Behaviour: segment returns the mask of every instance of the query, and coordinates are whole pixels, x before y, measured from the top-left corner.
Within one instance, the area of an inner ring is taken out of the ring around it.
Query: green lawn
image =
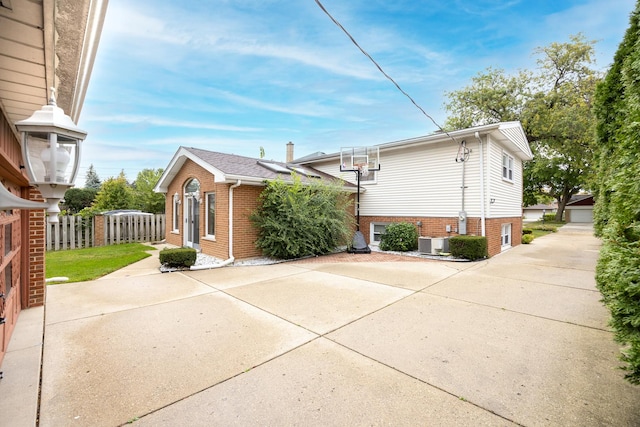
[[[138,261],[151,256],[147,251],[156,250],[152,247],[138,243],[125,244],[69,250],[51,251],[46,252],[46,278],[59,277],[68,277],[70,282],[76,282],[96,279]]]
[[[533,231],[534,238],[540,237],[551,233],[557,231],[557,229],[566,224],[564,222],[542,221],[535,221],[537,222],[524,223],[523,228],[534,230]]]

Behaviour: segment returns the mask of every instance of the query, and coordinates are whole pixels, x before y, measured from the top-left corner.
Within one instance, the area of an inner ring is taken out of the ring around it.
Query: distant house
[[[166,241],[171,244],[196,248],[207,254],[220,259],[244,259],[262,256],[261,252],[255,247],[257,233],[248,216],[257,208],[259,196],[265,186],[265,182],[279,178],[285,181],[291,181],[291,175],[294,171],[303,182],[312,179],[334,180],[334,177],[316,170],[296,164],[271,161],[193,148],[180,147],[165,170],[154,190],[166,194],[166,210],[167,220]],[[345,190],[355,193],[357,187],[345,181]]]
[[[523,185],[522,162],[532,159],[532,153],[520,122],[504,122],[446,133],[440,133],[379,145],[381,171],[371,172],[362,185],[365,191],[361,194],[360,215],[360,228],[369,244],[377,244],[387,225],[394,222],[410,222],[417,225],[420,236],[439,237],[455,236],[466,229],[466,234],[486,236],[490,256],[521,243]],[[302,164],[355,183],[355,173],[340,173],[340,154],[329,154],[305,159]]]
[[[557,211],[557,203],[552,204],[539,204],[528,206],[523,208],[523,217],[525,221],[537,221],[542,220],[544,214],[555,214]]]
[[[575,223],[592,223],[593,221],[594,197],[589,194],[583,195],[574,195],[565,207],[565,221]]]
[[[370,174],[361,182],[360,209],[360,228],[369,244],[377,244],[387,225],[393,222],[413,222],[417,227],[421,236],[448,237],[462,233],[487,236],[490,256],[521,243],[522,215],[522,162],[533,158],[520,122],[505,122],[451,132],[441,133],[379,145],[381,170]],[[343,179],[347,191],[356,192],[356,178],[354,172],[340,172],[340,154],[317,154],[293,161],[291,153],[287,163],[269,161],[193,148],[180,147],[154,189],[166,194],[167,243],[197,247],[204,253],[223,259],[244,259],[262,255],[255,247],[256,232],[249,221],[249,213],[257,207],[257,201],[266,181],[278,178],[289,179],[292,169],[304,178]]]

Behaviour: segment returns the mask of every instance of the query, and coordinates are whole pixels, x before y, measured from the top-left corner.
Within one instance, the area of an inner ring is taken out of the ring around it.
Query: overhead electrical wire
[[[388,80],[392,82],[399,91],[410,100],[413,105],[436,126],[439,130],[445,134],[455,142],[458,143],[454,137],[452,136],[437,123],[408,93],[404,91],[394,79],[386,73],[373,57],[362,48],[350,33],[346,30],[342,24],[333,17],[319,0],[315,0],[316,3],[325,14],[342,30],[356,47],[367,57]]]

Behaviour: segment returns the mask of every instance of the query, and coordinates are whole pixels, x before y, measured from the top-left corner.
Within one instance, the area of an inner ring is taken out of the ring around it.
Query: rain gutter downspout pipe
[[[483,143],[478,131],[475,132],[475,137],[478,141],[479,145],[480,159],[480,182],[481,202],[480,206],[481,214],[481,236],[486,236],[485,203],[485,194],[484,177],[485,173],[484,168],[484,162]]]
[[[232,264],[235,260],[233,253],[233,189],[241,185],[241,180],[237,180],[237,182],[229,187],[229,222],[228,226],[229,234],[229,258],[223,262],[210,265],[191,266],[190,269],[191,271],[210,269],[223,267]]]
[[[233,190],[241,185],[242,181],[238,179],[235,184],[229,187],[229,233],[228,231],[229,237],[229,258],[232,263],[234,259],[233,252]]]

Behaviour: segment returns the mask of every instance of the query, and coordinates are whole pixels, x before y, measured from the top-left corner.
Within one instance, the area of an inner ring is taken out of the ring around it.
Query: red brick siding
[[[437,237],[457,236],[458,221],[458,217],[383,217],[361,216],[360,221],[360,228],[366,240],[369,244],[370,234],[370,227],[371,223],[382,223],[409,222],[415,224],[420,220],[422,224],[419,228],[416,224],[420,236]],[[501,225],[507,223],[512,223],[512,247],[521,244],[522,224],[522,217],[515,217],[513,218],[504,218],[486,219],[485,224],[487,241],[489,256],[495,255],[501,252]],[[467,217],[467,235],[481,235],[481,219],[477,217]],[[451,225],[451,231],[449,234],[446,230],[447,225]]]
[[[45,230],[46,218],[44,210],[29,210],[29,238],[28,245],[29,251],[28,292],[27,307],[32,307],[44,305],[45,300],[45,261],[46,245]],[[37,201],[41,202],[45,201],[38,190],[34,188],[29,188],[29,200]]]
[[[173,194],[178,193],[183,201],[183,188],[190,179],[197,178],[200,183],[203,201],[200,205],[200,244],[202,252],[220,259],[227,259],[229,255],[229,189],[232,184],[222,184],[214,182],[214,176],[191,160],[186,160],[180,171],[169,185],[166,200],[166,242],[178,246],[182,246],[184,242],[184,219],[182,217],[178,233],[173,232]],[[249,219],[249,215],[257,206],[257,198],[264,187],[242,185],[233,189],[234,199],[233,209],[234,213],[233,246],[233,254],[236,259],[241,259],[261,256],[260,251],[254,247],[257,234]],[[215,239],[204,238],[206,231],[206,193],[215,192],[216,196],[215,229]],[[181,204],[180,213],[183,217],[183,208]]]

